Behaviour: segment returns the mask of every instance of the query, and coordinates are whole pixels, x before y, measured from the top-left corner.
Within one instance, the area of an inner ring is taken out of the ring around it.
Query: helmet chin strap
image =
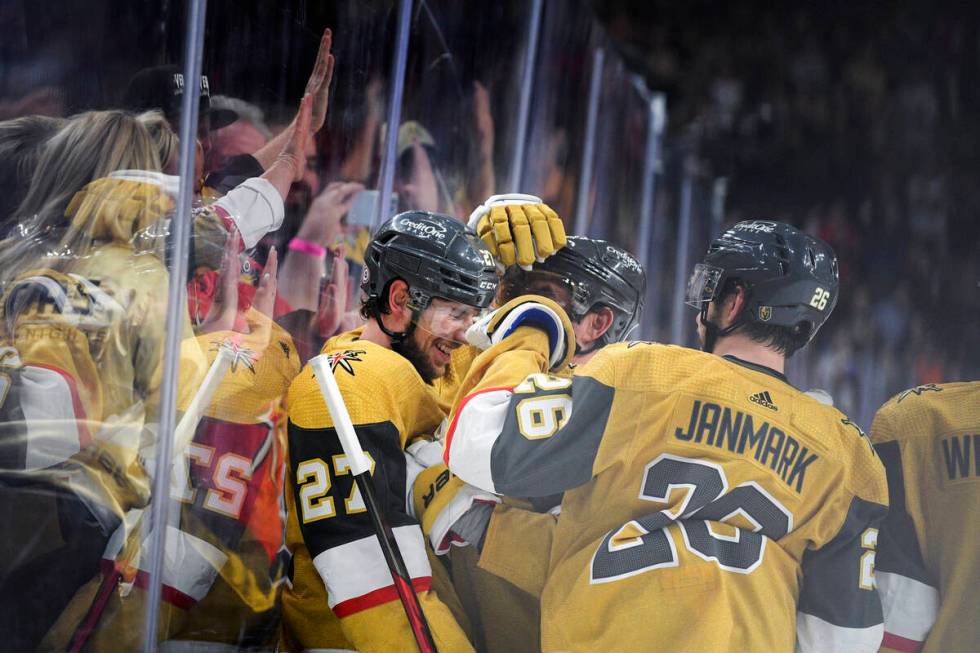
[[[408,328],[403,331],[398,332],[390,330],[386,327],[380,314],[375,318],[379,327],[384,334],[389,337],[393,346],[396,346],[408,339],[414,333],[421,311],[416,308],[411,308],[412,316]]]
[[[744,324],[744,320],[740,319],[736,319],[733,323],[723,329],[713,322],[709,321],[707,317],[707,309],[709,304],[707,302],[701,309],[700,316],[700,320],[705,329],[705,336],[702,351],[712,354],[717,343],[718,338],[729,335]]]

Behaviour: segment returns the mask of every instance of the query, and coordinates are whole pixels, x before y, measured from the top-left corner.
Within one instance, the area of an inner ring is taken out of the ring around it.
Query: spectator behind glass
[[[138,119],[148,131],[155,144],[163,172],[168,175],[177,175],[178,171],[179,145],[179,140],[176,134],[171,128],[166,118],[158,111],[149,111],[139,115]]]
[[[205,164],[205,170],[217,170],[222,168],[229,158],[244,154],[252,154],[263,148],[273,135],[266,124],[263,110],[255,105],[240,99],[221,95],[211,97],[211,106],[213,111],[229,111],[235,114],[236,120],[230,124],[214,129],[211,135],[211,145]]]
[[[34,264],[39,257],[52,251],[64,234],[67,226],[65,212],[74,195],[90,182],[109,175],[113,171],[131,169],[161,171],[158,151],[145,127],[132,115],[122,111],[86,112],[70,119],[65,126],[48,141],[43,150],[34,177],[23,201],[15,213],[22,217],[9,240],[0,243],[0,275],[7,282],[26,267]]]
[[[129,510],[148,505],[150,481],[143,460],[154,460],[169,275],[162,259],[162,230],[157,229],[173,208],[173,199],[156,183],[122,179],[111,174],[119,170],[137,171],[150,181],[161,170],[157,146],[141,119],[120,110],[78,114],[48,141],[20,212],[31,217],[18,224],[17,235],[0,243],[0,303],[4,310],[0,338],[20,363],[12,373],[11,394],[2,407],[2,475],[18,478],[17,484],[0,483],[0,511],[5,517],[4,555],[0,556],[0,581],[3,597],[20,596],[0,604],[0,611],[15,626],[11,650],[33,650],[82,585],[98,574],[99,563],[109,537]],[[187,311],[182,311],[182,349],[178,403],[185,406],[206,364],[192,337]],[[67,649],[67,641],[60,641],[52,648]]]
[[[23,199],[30,184],[45,144],[52,135],[58,131],[64,123],[62,119],[43,116],[25,116],[0,123],[0,239],[5,238],[18,219],[13,213]]]

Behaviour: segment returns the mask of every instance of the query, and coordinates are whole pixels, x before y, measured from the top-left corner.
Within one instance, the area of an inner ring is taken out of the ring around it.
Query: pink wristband
[[[298,237],[294,237],[288,244],[288,249],[298,251],[311,256],[318,258],[322,260],[325,259],[327,250],[324,247]]]

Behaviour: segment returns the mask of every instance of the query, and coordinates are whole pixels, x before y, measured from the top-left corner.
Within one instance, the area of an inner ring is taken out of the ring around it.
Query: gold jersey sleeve
[[[363,501],[357,489],[311,368],[307,365],[292,384],[287,399],[289,417],[288,432],[289,461],[287,487],[288,522],[286,539],[293,556],[292,579],[283,596],[284,643],[292,649],[351,648],[363,651],[411,650],[416,645]],[[432,587],[432,571],[420,527],[407,510],[406,466],[404,450],[407,440],[415,435],[434,432],[445,416],[435,394],[403,356],[372,343],[343,336],[328,341],[322,352],[329,360],[363,448],[373,462],[372,478],[377,496],[383,505],[439,650],[472,651],[464,632]]]
[[[881,640],[881,607],[874,589],[873,567],[876,526],[887,510],[884,470],[865,436],[843,414],[806,396],[770,370],[684,348],[637,342],[607,346],[569,380],[543,373],[544,335],[520,329],[499,345],[493,361],[473,368],[452,419],[447,456],[451,470],[472,484],[510,496],[538,496],[564,492],[541,599],[543,650],[654,650],[668,641],[673,650],[874,651]]]
[[[461,384],[474,360],[481,352],[475,347],[467,345],[454,349],[446,373],[433,381],[432,385],[446,413],[449,412],[459,390]]]
[[[980,581],[980,551],[977,527],[980,508],[980,380],[971,382],[924,385],[899,393],[878,410],[870,435],[885,465],[888,474],[891,508],[880,535],[877,578],[885,610],[885,636],[882,649],[904,653],[911,651],[944,652],[975,651],[980,649],[980,625],[976,620],[975,593]]]

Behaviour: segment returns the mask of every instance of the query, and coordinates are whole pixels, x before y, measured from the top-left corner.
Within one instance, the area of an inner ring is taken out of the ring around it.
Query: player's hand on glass
[[[278,251],[273,247],[270,251],[260,277],[258,286],[250,307],[239,319],[236,330],[248,335],[244,340],[254,352],[264,352],[271,340],[275,303],[278,287]]]
[[[567,239],[563,223],[557,213],[535,196],[522,194],[493,195],[472,212],[468,225],[479,235],[499,263],[505,267],[516,264],[529,271],[535,261],[542,261],[566,245]]]
[[[269,252],[265,265],[261,274],[257,290],[253,298],[252,305],[259,313],[270,318],[273,317],[277,288],[278,254],[276,248],[272,247]]]
[[[320,295],[315,323],[318,335],[323,338],[329,338],[340,330],[347,308],[350,287],[349,270],[348,264],[341,252],[335,252],[330,279],[324,285]]]
[[[564,310],[554,301],[544,297],[535,295],[526,295],[516,298],[497,309],[488,313],[473,323],[466,333],[467,342],[482,350],[486,350],[502,341],[519,327],[526,326],[541,330],[548,336],[550,369],[555,370],[565,366],[575,352],[575,339],[572,324]]]
[[[334,247],[341,236],[343,230],[341,221],[352,205],[357,194],[364,189],[364,185],[357,182],[332,182],[314,199],[301,225],[297,235],[301,239],[318,244],[324,247]]]

